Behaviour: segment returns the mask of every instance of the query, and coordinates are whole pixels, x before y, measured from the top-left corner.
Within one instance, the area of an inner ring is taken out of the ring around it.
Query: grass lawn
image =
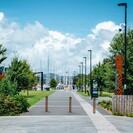
[[[87,98],[88,94],[86,91],[86,95],[84,91],[82,92],[83,91],[78,91],[76,92],[83,96],[86,96]]]
[[[19,94],[21,94],[27,98],[28,102],[30,105],[31,107],[33,105],[42,99],[46,96],[47,96],[53,93],[55,91],[52,90],[50,91],[29,91],[29,96],[27,96],[27,91],[21,91],[21,93]]]
[[[100,96],[100,91],[98,93],[100,98],[101,97],[112,97],[112,96],[114,93],[105,92],[105,91],[102,92],[102,96]]]
[[[100,92],[98,92],[98,97],[113,97],[111,96],[115,93],[111,93],[103,91],[102,94],[102,96],[100,96]],[[88,93],[85,94],[84,90],[83,92],[80,91],[76,92],[83,96],[88,96]]]

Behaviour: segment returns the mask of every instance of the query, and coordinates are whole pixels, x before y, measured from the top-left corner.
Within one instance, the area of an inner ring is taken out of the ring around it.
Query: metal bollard
[[[46,96],[45,99],[45,112],[48,112],[48,96]]]
[[[72,111],[72,97],[69,97],[69,113],[73,112]]]

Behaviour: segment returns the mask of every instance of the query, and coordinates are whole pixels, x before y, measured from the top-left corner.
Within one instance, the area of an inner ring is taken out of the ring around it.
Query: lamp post
[[[80,86],[81,74],[81,66],[79,64],[79,91],[80,89],[81,86]]]
[[[66,85],[68,85],[67,82],[68,84],[67,77],[67,70],[66,73]]]
[[[82,68],[82,93],[83,91],[83,62],[81,62]]]
[[[88,50],[89,53],[90,51],[90,91],[91,93],[90,93],[92,97],[92,76],[91,74],[92,68],[92,50]]]
[[[85,59],[85,95],[86,93],[86,57],[82,57]]]
[[[126,71],[127,67],[126,61],[127,63],[126,59],[127,55],[127,40],[126,36],[127,28],[127,3],[119,3],[118,6],[124,6],[125,8],[125,22],[124,26],[125,28],[124,41],[124,89],[126,89],[126,83],[127,73],[127,69]]]

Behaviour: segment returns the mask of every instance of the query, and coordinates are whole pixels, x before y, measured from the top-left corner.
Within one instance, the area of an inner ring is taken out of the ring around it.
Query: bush
[[[118,116],[122,116],[124,115],[118,112],[114,112],[116,113],[114,113],[112,114]]]
[[[10,116],[17,115],[23,112],[26,112],[28,107],[29,107],[29,105],[26,100],[22,95],[18,95],[14,96],[14,97],[10,95],[6,96],[4,95],[0,95],[0,116]]]
[[[16,92],[17,84],[16,82],[12,83],[7,76],[3,78],[1,82],[0,80],[0,95],[1,93],[6,96],[10,95],[14,95],[18,93]]]
[[[28,103],[26,98],[22,95],[15,95],[14,99],[19,102],[20,108],[21,108],[21,112],[19,113],[26,112],[29,110],[27,108],[30,106],[29,103]]]
[[[98,102],[98,105],[102,106],[102,107],[107,109],[111,111],[112,111],[112,102],[109,100],[105,100]]]

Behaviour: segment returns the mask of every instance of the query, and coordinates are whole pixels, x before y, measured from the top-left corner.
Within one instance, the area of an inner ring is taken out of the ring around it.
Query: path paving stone
[[[132,133],[132,126],[133,120],[132,118],[122,117],[118,117],[106,114],[104,111],[100,111],[103,113],[99,113],[99,110],[97,106],[97,110],[95,115],[92,112],[92,101],[89,99],[83,98],[80,96],[75,93],[77,92],[71,91],[56,91],[56,92],[49,96],[49,112],[45,112],[45,99],[42,100],[35,105],[30,108],[29,112],[25,113],[20,116],[12,116],[0,117],[0,133]],[[69,113],[68,108],[68,100],[71,95],[72,99],[72,113]]]
[[[51,94],[48,98],[48,112],[45,112],[45,98],[29,109],[29,112],[22,114],[25,115],[29,115],[27,116],[36,115],[87,115],[83,108],[82,108],[80,104],[75,98],[71,92],[72,91],[56,91],[55,93]],[[72,113],[69,113],[69,97],[72,97]]]

